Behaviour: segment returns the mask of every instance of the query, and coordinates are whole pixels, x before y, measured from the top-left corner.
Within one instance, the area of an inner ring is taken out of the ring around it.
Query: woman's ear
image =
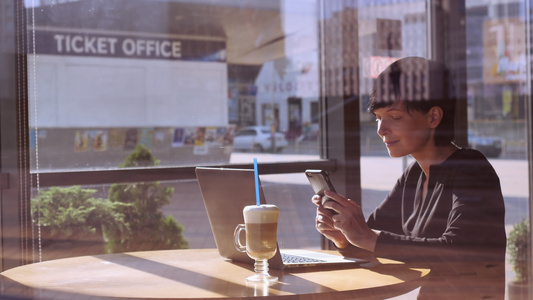
[[[441,107],[435,106],[431,108],[428,113],[429,120],[429,124],[431,128],[436,128],[440,123],[443,117],[443,111]]]

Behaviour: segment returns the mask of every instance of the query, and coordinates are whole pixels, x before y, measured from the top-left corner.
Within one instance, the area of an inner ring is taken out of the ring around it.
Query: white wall
[[[225,63],[211,62],[199,62],[141,59],[109,58],[38,55],[35,64],[30,54],[28,61],[29,66],[30,114],[30,126],[35,127],[35,108],[38,128],[97,127],[146,127],[203,126],[223,126],[228,124],[227,83],[227,67]]]

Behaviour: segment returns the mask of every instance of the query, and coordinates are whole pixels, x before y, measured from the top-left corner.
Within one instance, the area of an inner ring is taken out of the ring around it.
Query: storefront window
[[[531,135],[527,130],[527,104],[530,100],[529,81],[527,68],[528,50],[526,28],[528,18],[525,1],[467,1],[464,8],[465,18],[456,21],[464,21],[466,73],[466,90],[467,146],[479,150],[486,155],[500,177],[506,208],[506,226],[508,237],[515,225],[529,218],[529,186],[527,140]],[[370,5],[359,8],[360,32],[360,58],[362,63],[360,92],[363,96],[361,111],[361,177],[363,206],[366,213],[371,212],[383,199],[407,165],[413,162],[412,158],[389,158],[385,147],[377,135],[373,116],[365,111],[365,97],[373,82],[373,76],[381,72],[372,68],[386,67],[392,61],[400,57],[415,56],[437,59],[428,50],[436,32],[431,30],[431,8],[426,1],[384,1],[383,5]],[[517,277],[510,262],[506,274],[507,281],[512,281]],[[464,63],[450,60],[449,66]],[[454,19],[447,15],[448,21]]]
[[[78,1],[26,1],[30,36],[29,76],[30,106],[33,112],[30,122],[32,142],[32,169],[48,170],[116,168],[138,145],[150,149],[163,166],[182,166],[223,164],[238,161],[240,153],[245,152],[297,155],[300,150],[311,149],[318,156],[316,137],[318,130],[316,116],[311,115],[311,105],[318,100],[318,69],[316,4],[308,1],[303,10],[285,2],[271,1],[256,6],[244,1],[226,1],[221,5],[200,1],[116,1],[108,2],[82,0]],[[249,138],[236,134],[246,126],[262,126]]]
[[[165,246],[169,248],[195,248],[214,247],[214,240],[204,238],[209,232],[196,231],[208,223],[205,215],[192,219],[187,217],[203,208],[202,198],[193,175],[182,181],[166,180],[168,189],[157,188],[164,196],[152,199],[141,191],[160,185],[159,181],[141,182],[143,170],[135,180],[120,178],[131,173],[116,173],[115,178],[100,180],[102,171],[141,168],[154,169],[222,165],[249,165],[255,157],[260,164],[319,160],[319,120],[318,6],[316,1],[251,3],[247,1],[136,1],[43,1],[25,1],[29,42],[28,65],[30,164],[34,182],[32,193],[32,220],[39,245],[35,260],[56,258],[62,254],[52,253],[54,236],[59,244],[72,239],[91,240],[94,234],[104,237],[105,247],[89,248],[97,252],[118,252],[149,249],[135,247],[144,243],[113,241],[112,235],[120,231],[120,224],[127,227],[142,226],[133,222],[134,215],[124,218],[122,209],[110,205],[107,209],[118,216],[116,228],[78,228],[86,216],[52,229],[60,219],[75,218],[93,198],[106,202],[134,205],[137,210],[158,219],[158,214],[175,220],[183,229],[184,244]],[[312,194],[304,176],[297,181],[307,204]],[[157,210],[151,211],[137,202],[157,201]],[[65,214],[51,211],[62,210],[83,196],[82,201]],[[304,241],[303,245],[319,248],[318,234],[314,233],[315,245]],[[63,179],[48,181],[50,175],[73,179],[67,183]],[[53,197],[68,198],[59,208]],[[130,235],[129,240],[138,239],[139,235]],[[78,230],[91,232],[77,235]],[[159,235],[164,233],[151,232],[147,235]],[[279,192],[269,198],[279,198]],[[184,208],[176,212],[176,205]],[[72,251],[65,256],[77,255]],[[187,205],[192,200],[196,206]]]
[[[453,1],[403,0],[275,0],[269,1],[211,0],[19,0],[0,3],[0,39],[1,58],[2,99],[17,99],[21,119],[8,124],[3,113],[0,146],[2,156],[0,190],[12,184],[20,199],[2,194],[2,235],[22,232],[20,240],[4,240],[1,246],[17,255],[21,247],[31,258],[3,258],[3,267],[69,256],[155,249],[215,248],[194,170],[198,166],[251,167],[254,158],[258,158],[266,199],[283,210],[279,225],[290,229],[279,234],[279,245],[288,248],[322,248],[326,243],[314,227],[316,208],[311,202],[312,190],[302,170],[321,167],[332,173],[338,191],[361,203],[367,217],[386,196],[413,157],[391,158],[376,132],[375,117],[367,111],[371,89],[379,73],[396,60],[412,55],[440,61],[450,68],[459,99],[456,141],[462,146],[478,149],[488,158],[500,178],[506,209],[506,234],[513,237],[521,221],[529,224],[531,183],[531,29],[530,2],[522,0],[473,0]],[[133,232],[148,225],[166,229],[143,234],[158,236],[173,233],[175,239],[166,244],[139,241],[143,238]],[[10,156],[15,148],[20,176],[6,184]],[[506,281],[520,279],[508,251]],[[77,239],[87,244],[65,252],[56,249]],[[25,56],[16,66],[7,62],[14,52]],[[9,137],[10,126],[25,134]],[[99,212],[99,219],[90,224],[92,210]],[[18,29],[25,31],[22,38],[13,44]],[[2,100],[2,111],[16,111]]]

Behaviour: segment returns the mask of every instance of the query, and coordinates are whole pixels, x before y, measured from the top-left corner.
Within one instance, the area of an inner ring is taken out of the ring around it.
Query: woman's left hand
[[[348,199],[343,196],[328,190],[324,194],[335,201],[327,201],[323,206],[336,212],[332,217],[334,228],[340,230],[345,236],[350,243],[356,246],[373,252],[379,232],[371,229],[366,223],[361,206],[356,203],[352,200]]]

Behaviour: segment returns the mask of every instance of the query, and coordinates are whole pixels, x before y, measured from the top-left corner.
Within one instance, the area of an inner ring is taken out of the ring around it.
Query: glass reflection
[[[238,0],[222,2],[125,0],[109,1],[84,0],[76,1],[26,1],[31,41],[29,58],[30,74],[29,79],[33,168],[42,170],[115,168],[139,144],[151,150],[163,166],[224,164],[243,151],[297,154],[303,151],[317,155],[318,116],[318,70],[316,1],[305,1],[304,6],[282,1],[269,1],[258,4]],[[246,126],[263,126],[252,135],[242,136]]]

